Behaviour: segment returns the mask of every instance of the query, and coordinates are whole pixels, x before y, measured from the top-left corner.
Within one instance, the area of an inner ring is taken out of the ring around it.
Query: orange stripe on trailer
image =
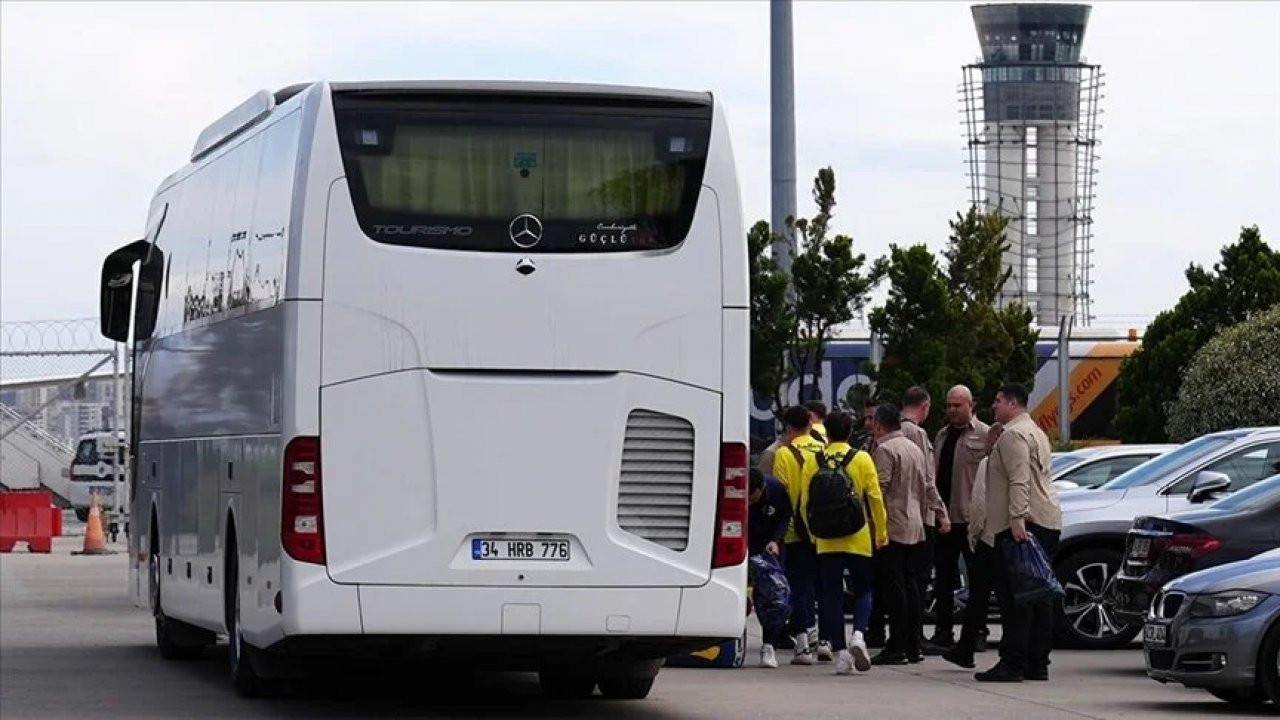
[[[1069,417],[1074,422],[1118,377],[1121,360],[1131,354],[1136,346],[1128,343],[1109,342],[1096,344],[1085,357],[1072,363],[1069,380],[1070,394]],[[1058,430],[1058,411],[1059,389],[1055,386],[1036,408],[1031,413],[1033,420],[1047,433]]]

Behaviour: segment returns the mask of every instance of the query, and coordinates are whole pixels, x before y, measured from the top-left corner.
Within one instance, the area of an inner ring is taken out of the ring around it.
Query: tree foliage
[[[812,399],[806,375],[820,372],[826,347],[835,328],[850,321],[867,305],[873,283],[868,273],[864,271],[866,255],[853,253],[853,238],[842,234],[830,235],[830,226],[836,201],[835,197],[836,185],[834,171],[830,167],[819,170],[811,192],[818,211],[812,217],[795,219],[790,223],[797,235],[799,248],[791,267],[794,305],[794,329],[789,352],[791,371],[800,377],[800,400]]]
[[[1123,362],[1117,382],[1117,428],[1127,442],[1162,442],[1168,439],[1166,409],[1171,399],[1178,396],[1184,373],[1195,355],[1220,331],[1280,302],[1280,254],[1264,243],[1258,227],[1243,227],[1237,242],[1222,248],[1220,260],[1210,270],[1193,263],[1185,271],[1190,288],[1173,308],[1158,315],[1145,331],[1142,347]]]
[[[748,232],[749,272],[751,299],[750,386],[755,392],[772,400],[775,414],[779,411],[782,402],[781,387],[787,376],[787,353],[795,333],[795,312],[789,297],[789,279],[768,252],[776,234],[772,232],[767,221],[759,221]]]
[[[1175,400],[1168,407],[1167,435],[1174,441],[1183,442],[1207,433],[1237,428],[1280,425],[1280,303],[1271,308],[1223,331],[1197,352],[1188,367]]]
[[[999,309],[995,303],[1010,272],[1004,265],[1007,220],[998,214],[983,214],[973,208],[950,222],[950,237],[942,254],[945,268],[924,244],[907,247],[891,246],[890,254],[876,263],[872,279],[889,282],[888,301],[871,313],[871,329],[882,339],[884,360],[871,371],[880,398],[898,403],[908,386],[922,384],[934,398],[930,421],[934,424],[941,422],[945,392],[956,383],[970,387],[982,413],[986,413],[986,402],[1001,383],[1015,381],[1030,387],[1035,375],[1035,345],[1039,335],[1032,325],[1032,312],[1017,303]]]

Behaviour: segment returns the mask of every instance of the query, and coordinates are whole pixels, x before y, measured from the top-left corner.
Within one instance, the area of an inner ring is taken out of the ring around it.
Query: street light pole
[[[796,213],[796,174],[792,5],[791,0],[771,0],[770,27],[771,143],[772,230],[779,237],[773,244],[773,257],[785,274],[790,274],[792,257],[795,251],[794,235],[787,226],[787,218],[794,218]]]

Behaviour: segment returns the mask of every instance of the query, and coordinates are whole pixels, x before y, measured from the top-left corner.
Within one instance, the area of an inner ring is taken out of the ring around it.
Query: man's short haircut
[[[749,492],[754,493],[764,488],[764,475],[758,468],[752,467],[749,471]]]
[[[849,413],[837,410],[832,412],[826,416],[824,424],[826,428],[829,442],[847,442],[852,434],[854,422],[852,417]]]
[[[905,392],[903,401],[904,407],[918,408],[930,402],[931,398],[927,390],[920,386],[912,386]]]
[[[804,404],[806,409],[820,418],[825,418],[828,413],[828,408],[822,401],[811,401]]]
[[[785,427],[792,430],[799,431],[807,430],[811,423],[811,418],[808,408],[798,405],[786,408],[783,413],[782,419]]]
[[[879,406],[879,402],[873,399],[868,398],[864,404],[864,411],[867,409],[871,409],[873,410]]]
[[[876,408],[875,421],[883,430],[890,432],[896,431],[901,429],[901,412],[897,407],[890,403],[882,403]]]
[[[1003,385],[999,388],[998,393],[1003,395],[1008,399],[1013,400],[1021,407],[1026,408],[1030,397],[1027,390],[1023,385],[1017,383],[1008,383]]]

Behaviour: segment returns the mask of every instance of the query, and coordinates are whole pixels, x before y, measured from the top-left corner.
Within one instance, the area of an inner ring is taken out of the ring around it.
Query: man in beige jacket
[[[1001,608],[1003,633],[1000,649],[1000,662],[991,670],[975,675],[981,682],[1020,682],[1024,680],[1047,680],[1053,629],[1054,602],[1014,605],[1010,569],[1003,560],[1002,545],[1014,542],[1026,542],[1032,535],[1051,557],[1061,531],[1061,509],[1049,476],[1051,447],[1047,437],[1027,413],[1028,393],[1022,385],[1008,384],[999,389],[993,407],[995,418],[1004,428],[989,457],[986,481],[986,509],[982,540],[994,549],[994,583]]]
[[[883,404],[877,409],[873,426],[877,442],[873,456],[887,513],[889,544],[878,552],[878,582],[882,587],[891,633],[883,651],[871,660],[874,665],[900,665],[923,661],[920,647],[922,630],[922,604],[915,577],[924,548],[925,528],[921,515],[921,497],[924,491],[929,462],[923,452],[902,434],[900,410],[890,404]]]

